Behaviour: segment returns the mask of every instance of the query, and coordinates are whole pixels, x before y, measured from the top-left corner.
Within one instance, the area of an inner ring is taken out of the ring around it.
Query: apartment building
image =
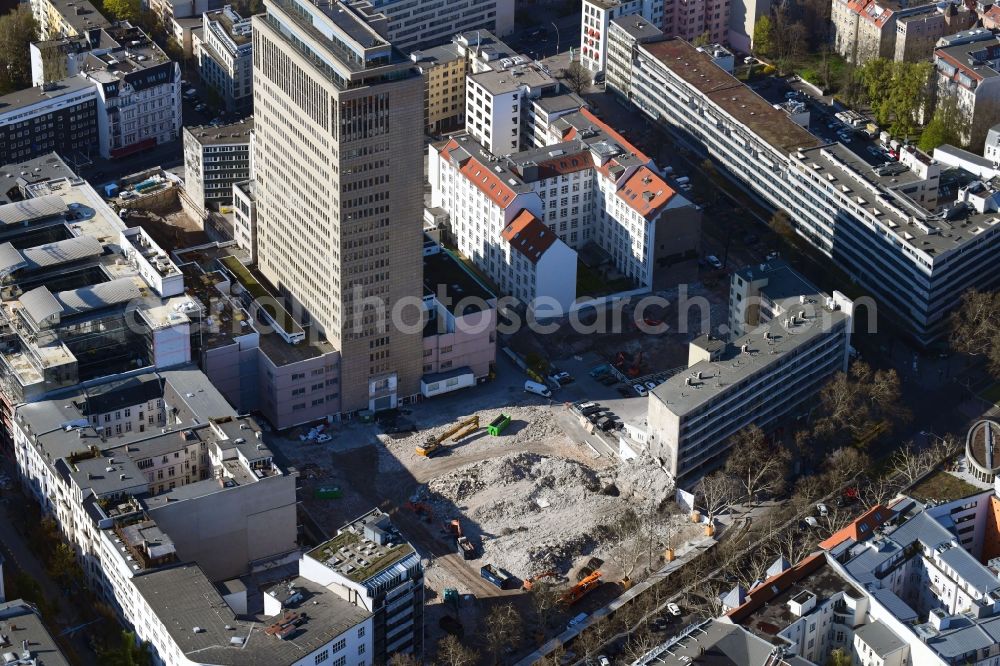
[[[102,157],[113,158],[129,155],[179,138],[181,126],[181,77],[179,64],[171,60],[142,30],[122,22],[106,30],[116,45],[103,53],[91,53],[80,75],[93,83],[98,93],[99,127]]]
[[[729,12],[729,30],[727,43],[732,48],[741,53],[751,53],[753,48],[753,37],[756,25],[762,16],[770,16],[772,4],[771,0],[739,0],[730,3]]]
[[[895,2],[886,3],[879,0],[833,0],[831,7],[834,47],[839,54],[851,62],[859,64],[874,58],[893,58],[895,53],[894,43],[896,34],[895,24],[900,4]]]
[[[608,40],[611,21],[619,18],[635,16],[657,27],[664,25],[664,0],[583,0],[581,19],[580,63],[594,73],[604,71],[608,55]],[[675,2],[670,1],[671,8]]]
[[[632,101],[690,148],[716,160],[724,174],[767,205],[790,212],[796,230],[874,296],[883,313],[896,317],[902,326],[919,344],[930,344],[947,330],[947,316],[967,288],[987,289],[998,282],[998,267],[988,259],[999,238],[990,196],[980,196],[990,188],[960,171],[946,170],[922,153],[904,150],[899,162],[874,168],[842,144],[822,145],[821,141],[712,62],[712,57],[677,39],[637,46],[634,62]],[[944,182],[970,182],[969,187],[943,187]]]
[[[391,408],[418,395],[422,365],[421,312],[414,308],[396,309],[396,303],[421,300],[422,192],[423,82],[415,66],[375,30],[382,20],[343,4],[318,6],[298,0],[266,1],[267,14],[254,17],[255,167],[259,271],[295,307],[301,307],[307,319],[341,354],[340,399],[343,413]],[[395,308],[399,321],[390,320]],[[304,174],[289,181],[288,174]]]
[[[233,202],[233,216],[234,238],[239,248],[248,253],[250,261],[253,265],[257,262],[256,241],[256,186],[254,180],[245,180],[234,183],[232,192]]]
[[[374,509],[339,529],[335,537],[304,554],[300,565],[302,574],[371,613],[372,637],[371,663],[386,663],[391,655],[396,653],[411,654],[419,658],[423,652],[423,613],[424,577],[419,553],[403,539],[386,514],[378,509]]]
[[[217,209],[221,206],[232,206],[234,199],[234,184],[250,179],[251,173],[251,148],[253,121],[252,117],[226,125],[218,126],[189,126],[183,128],[183,141],[185,176],[185,190],[192,201],[206,212],[210,209]]]
[[[49,179],[25,185],[23,191],[14,190],[18,200],[0,205],[0,218],[6,230],[0,235],[4,313],[0,328],[4,344],[0,360],[0,423],[9,446],[13,408],[20,403],[36,401],[57,390],[140,367],[167,368],[191,361],[191,321],[182,311],[184,282],[178,269],[141,228],[128,229],[89,184],[75,176],[53,153],[37,160],[2,167],[0,174],[36,173]]]
[[[49,40],[65,37],[73,37],[86,34],[92,29],[102,29],[110,26],[111,22],[104,17],[89,0],[31,0],[30,5],[35,19],[39,27],[40,40]]]
[[[627,91],[632,89],[632,68],[633,55],[637,44],[650,42],[665,38],[664,33],[655,25],[640,15],[630,15],[613,19],[609,23],[607,33],[607,53],[605,67],[607,87],[610,90]]]
[[[151,649],[154,663],[174,666],[258,663],[281,665],[315,664],[333,657],[337,663],[365,666],[373,651],[372,612],[345,599],[344,595],[299,575],[299,554],[296,542],[295,476],[276,465],[257,425],[251,418],[239,417],[196,368],[182,368],[162,373],[136,373],[92,396],[94,386],[17,408],[14,433],[18,466],[24,488],[54,518],[78,556],[89,588]],[[159,400],[167,416],[165,426],[107,439],[90,419],[93,409],[146,409],[149,400]]]
[[[193,49],[201,81],[211,87],[220,97],[227,111],[237,113],[249,111],[253,107],[252,84],[252,21],[248,18],[244,18],[230,6],[226,5],[220,10],[210,11],[203,14],[203,29],[193,37]]]
[[[11,666],[69,666],[70,663],[55,640],[45,627],[35,606],[21,599],[6,601],[0,595],[0,648],[4,651],[5,663]]]
[[[667,471],[675,477],[694,479],[723,462],[731,436],[752,423],[765,429],[815,395],[832,375],[847,368],[854,303],[836,291],[831,297],[818,291],[783,264],[739,271],[732,276],[729,320],[734,334],[726,340],[704,334],[690,343],[688,369],[668,379],[649,393],[647,418],[648,430],[647,447],[650,454],[665,461]]]
[[[164,26],[172,26],[177,27],[179,20],[194,18],[200,19],[205,13],[220,10],[227,4],[224,0],[150,0],[145,6],[160,18]]]
[[[954,96],[965,118],[962,128],[962,141],[970,141],[977,137],[981,140],[1000,115],[997,110],[1000,105],[1000,39],[991,32],[981,28],[941,39],[934,53],[934,62],[937,73],[937,93],[939,97]]]
[[[477,30],[455,35],[449,43],[411,52],[410,57],[424,77],[425,91],[425,122],[427,134],[437,134],[460,129],[464,126],[465,116],[466,75],[502,68],[500,62],[511,61],[518,54],[487,30]]]
[[[524,56],[516,56],[506,62],[497,70],[490,70],[467,76],[465,130],[494,155],[506,155],[520,151],[531,136],[531,132],[525,131],[531,101],[559,91],[559,83],[540,67],[532,63]]]
[[[1000,166],[1000,125],[995,125],[988,130],[984,146],[983,157],[995,166]]]
[[[99,150],[97,91],[83,78],[75,77],[22,90],[0,97],[0,164],[8,164],[27,160],[55,151],[69,160],[84,160],[98,156]]]
[[[434,241],[425,244],[424,263],[424,302],[428,313],[424,330],[423,374],[420,391],[425,398],[471,386],[488,378],[495,365],[497,310],[496,296],[462,265],[460,261]]]
[[[544,297],[554,310],[565,312],[576,298],[576,254],[585,247],[593,245],[606,268],[631,279],[637,288],[650,288],[655,268],[697,254],[700,213],[661,179],[652,161],[586,109],[560,117],[551,125],[541,147],[501,157],[491,153],[466,135],[428,149],[433,205],[446,211],[459,250],[477,264],[503,292],[538,307]]]
[[[379,32],[385,39],[406,53],[420,48],[444,43],[460,33],[471,33],[481,29],[502,37],[514,32],[514,10],[515,0],[454,0],[443,3],[429,3],[421,0],[338,0],[366,14],[378,13],[386,17]]]
[[[822,543],[828,566],[855,587],[852,595],[867,602],[869,620],[880,623],[908,648],[908,663],[936,665],[971,664],[981,666],[992,664],[1000,654],[996,632],[1000,607],[1000,582],[998,576],[1000,535],[996,528],[1000,505],[994,489],[942,504],[924,505],[905,497],[890,506],[889,517],[862,530],[850,525]],[[869,659],[863,663],[879,663]]]
[[[922,62],[932,58],[937,41],[943,37],[967,30],[975,25],[978,18],[978,14],[964,4],[956,2],[922,6],[915,9],[914,13],[904,13],[897,18],[894,57],[895,61]]]

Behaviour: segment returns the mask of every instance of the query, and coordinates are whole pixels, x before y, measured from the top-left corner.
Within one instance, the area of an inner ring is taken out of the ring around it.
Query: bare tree
[[[711,523],[717,515],[733,503],[740,491],[738,482],[732,477],[721,471],[717,471],[702,478],[695,487],[695,495],[700,498],[700,505],[704,510],[709,521]]]
[[[388,666],[420,666],[421,662],[411,654],[407,653],[401,653],[397,652],[392,655],[387,662]]]
[[[773,560],[765,550],[758,548],[748,553],[742,558],[738,562],[734,570],[739,582],[748,590],[752,588],[756,581],[762,580],[765,576],[767,570]]]
[[[437,662],[445,666],[472,666],[478,661],[479,655],[473,650],[467,647],[456,637],[452,635],[447,635],[437,643]]]
[[[631,634],[625,646],[625,653],[631,662],[638,660],[659,644],[659,640],[647,630],[641,630]]]
[[[585,659],[589,659],[594,655],[598,654],[609,638],[609,624],[602,620],[596,622],[590,627],[584,631],[574,640],[573,644],[576,649],[577,656]]]
[[[484,632],[488,647],[495,663],[499,662],[500,655],[506,646],[520,644],[522,637],[522,623],[520,615],[511,602],[495,606],[486,617],[486,627]]]
[[[870,509],[878,505],[887,503],[896,494],[895,485],[889,477],[883,476],[877,476],[860,485],[858,489],[859,495],[859,499],[865,509]]]
[[[545,580],[541,580],[533,583],[531,588],[530,597],[531,604],[539,627],[543,632],[548,629],[556,618],[560,615],[559,600],[561,593],[557,590],[556,586]]]
[[[824,415],[815,422],[812,432],[815,438],[835,443],[864,442],[887,426],[907,421],[910,415],[902,400],[899,378],[895,370],[874,370],[862,361],[855,361],[851,366],[848,373],[839,373],[825,385],[820,394],[820,401]]]
[[[821,497],[825,495],[828,490],[825,480],[819,475],[801,476],[796,482],[794,490],[791,499],[791,505],[797,513],[801,512]]]
[[[754,424],[737,433],[731,439],[730,453],[725,466],[725,472],[738,480],[748,502],[753,503],[760,494],[777,494],[783,490],[788,471],[789,453],[780,447],[771,447],[766,443],[763,431]]]
[[[930,469],[932,463],[926,451],[919,451],[912,442],[907,442],[903,447],[896,450],[890,459],[890,468],[894,474],[901,476],[905,481],[907,485],[914,483],[918,478]]]
[[[852,447],[844,447],[833,450],[827,458],[826,477],[828,481],[827,491],[840,488],[854,477],[870,467],[871,462],[869,456],[864,452]]]
[[[575,93],[580,94],[584,92],[592,83],[592,76],[589,70],[578,61],[572,61],[567,68],[562,70],[563,80],[567,86]]]
[[[785,529],[777,532],[774,537],[774,542],[778,555],[785,558],[789,562],[793,564],[797,563],[810,552],[810,545],[808,539],[803,539],[797,531],[793,529]]]
[[[624,579],[631,579],[644,553],[645,549],[641,534],[641,521],[634,511],[629,510],[625,513],[609,527],[610,556],[612,560],[620,567]]]

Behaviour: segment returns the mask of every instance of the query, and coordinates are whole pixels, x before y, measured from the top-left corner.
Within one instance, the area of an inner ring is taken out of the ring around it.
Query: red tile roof
[[[880,504],[867,511],[854,521],[836,532],[825,540],[819,543],[819,547],[824,550],[830,550],[848,539],[852,539],[856,542],[863,541],[872,535],[875,529],[893,516],[892,510]]]
[[[594,162],[591,154],[588,150],[579,153],[568,155],[564,155],[547,160],[538,162],[537,166],[539,179],[545,179],[553,177],[557,175],[564,175],[590,169],[594,167]]]
[[[520,212],[501,232],[502,237],[509,242],[513,249],[517,250],[533,263],[537,262],[548,248],[556,241],[556,235],[532,213],[525,209]]]
[[[643,166],[636,170],[618,191],[617,195],[631,208],[647,219],[655,216],[672,198],[676,192],[658,175],[647,167]]]
[[[515,191],[487,166],[470,156],[460,167],[459,171],[494,203],[504,208],[512,202],[516,195]],[[451,151],[459,147],[459,143],[452,138],[438,153],[443,156],[451,157]]]
[[[651,159],[616,131],[596,116],[588,109],[584,107],[580,109],[581,114],[589,120],[594,125],[600,128],[617,143],[628,152],[633,153],[639,160],[649,163]]]
[[[744,604],[725,613],[735,624],[739,624],[768,602],[778,596],[793,584],[811,574],[826,564],[824,553],[814,553],[804,559],[794,566],[767,579],[750,591]]]

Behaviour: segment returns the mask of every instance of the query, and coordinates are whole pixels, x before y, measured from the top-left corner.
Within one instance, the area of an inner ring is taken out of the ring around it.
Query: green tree
[[[826,666],[849,666],[853,663],[851,655],[847,653],[841,648],[835,648],[830,654],[826,662]]]
[[[128,631],[122,631],[120,637],[120,644],[100,651],[98,655],[103,666],[153,666],[148,641],[138,642],[135,633]]]
[[[22,4],[14,10],[0,17],[0,94],[4,94],[31,86],[30,43],[39,39],[39,29],[28,4]]]
[[[49,559],[47,568],[51,576],[64,585],[68,585],[82,579],[82,572],[77,562],[73,548],[69,545],[65,543],[60,543],[54,550],[52,555]]]
[[[913,134],[930,99],[930,84],[933,66],[930,62],[911,63],[890,61],[883,58],[875,58],[867,61],[856,69],[856,74],[878,124],[889,127],[889,132],[898,136],[905,136]]]
[[[707,31],[696,36],[692,42],[692,45],[696,47],[708,45],[710,41],[710,33]]]
[[[118,21],[136,21],[140,18],[141,10],[141,5],[140,0],[104,0],[103,6],[105,14]]]
[[[929,153],[942,144],[961,145],[961,130],[964,120],[955,95],[947,94],[939,99],[933,117],[924,130],[918,144],[920,149]]]
[[[765,14],[758,19],[754,26],[752,41],[752,50],[757,55],[765,56],[769,55],[772,50],[774,45],[773,38],[773,23],[770,17]]]

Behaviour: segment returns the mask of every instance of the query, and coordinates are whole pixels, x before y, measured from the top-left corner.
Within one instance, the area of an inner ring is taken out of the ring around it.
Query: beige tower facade
[[[415,66],[378,33],[386,24],[380,15],[369,16],[339,1],[265,0],[266,14],[253,17],[255,147],[254,156],[257,182],[258,268],[276,287],[292,311],[299,314],[341,351],[340,412],[391,408],[417,394],[422,368],[422,220],[423,83]]]

